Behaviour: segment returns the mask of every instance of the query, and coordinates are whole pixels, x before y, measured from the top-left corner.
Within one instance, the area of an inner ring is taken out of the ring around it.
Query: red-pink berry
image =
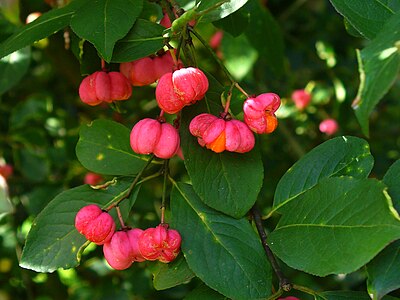
[[[84,207],[79,210],[75,218],[75,226],[78,231],[85,236],[88,240],[93,242],[99,245],[101,245],[109,241],[114,233],[116,228],[115,223],[112,217],[106,212],[101,210],[99,206],[92,204]]]
[[[154,58],[150,57],[146,57],[136,60],[132,62],[120,63],[120,71],[130,82],[134,86],[145,86],[151,84],[155,82],[163,75],[168,72],[172,72],[175,66],[171,53],[168,51]]]
[[[169,229],[166,225],[161,224],[155,228],[149,228],[145,230],[139,239],[139,248],[140,252],[145,259],[150,260],[158,260],[161,262],[167,263],[173,261],[178,255],[180,251],[181,237],[177,230]]]
[[[141,254],[139,250],[139,246],[138,244],[139,238],[142,234],[143,230],[136,228],[134,229],[130,229],[126,231],[119,231],[115,232],[110,241],[103,246],[103,251],[105,258],[111,267],[117,270],[121,270],[129,268],[133,262],[141,262],[145,260]]]
[[[84,78],[81,83],[79,89],[79,94],[82,101],[87,104],[92,106],[97,105],[103,102],[111,103],[113,101],[122,100],[126,100],[131,96],[132,90],[131,86],[125,76],[118,72],[112,72],[98,71]]]
[[[224,34],[222,30],[218,30],[212,35],[209,41],[209,44],[212,49],[216,49],[220,47],[223,36],[223,34]]]
[[[326,119],[319,124],[319,130],[323,133],[327,134],[328,135],[332,135],[338,131],[339,127],[338,123],[333,119]]]
[[[243,153],[251,151],[255,144],[255,139],[253,134],[246,124],[238,120],[227,120],[205,113],[197,116],[192,120],[189,126],[189,130],[191,134],[198,138],[199,144],[217,153],[222,152],[226,150],[232,152]]]
[[[278,300],[301,300],[299,298],[292,296],[287,296],[289,297],[282,298],[278,298]]]
[[[185,106],[190,105],[203,98],[208,89],[208,79],[202,71],[196,68],[191,67],[187,68],[183,68],[163,75],[160,79],[156,88],[156,99],[160,108],[166,112],[171,114],[176,113],[181,110]]]
[[[6,179],[8,179],[13,173],[13,169],[12,165],[8,164],[5,164],[0,166],[0,175],[4,177]]]
[[[87,172],[84,178],[84,183],[86,184],[93,185],[97,185],[103,181],[104,179],[101,175],[91,172]]]
[[[291,97],[295,104],[298,109],[302,110],[306,107],[307,107],[311,100],[312,99],[311,94],[310,94],[306,91],[303,89],[298,89],[300,90],[296,90],[292,93]]]
[[[129,79],[130,83],[134,86],[143,86],[151,84],[157,80],[154,68],[154,62],[152,58],[148,57],[143,58],[139,59],[132,62],[122,63],[120,65],[120,71],[125,77]]]
[[[180,144],[180,138],[177,129],[170,124],[149,118],[145,118],[137,123],[133,128],[130,135],[130,144],[133,151],[139,154],[148,154],[153,153],[157,157],[164,159],[168,159],[174,156],[178,151]]]
[[[243,108],[244,116],[244,120],[251,130],[259,134],[268,134],[272,132],[276,129],[278,123],[275,114],[276,111],[279,107],[281,102],[279,96],[273,93],[265,93],[253,98],[248,98],[244,103]]]

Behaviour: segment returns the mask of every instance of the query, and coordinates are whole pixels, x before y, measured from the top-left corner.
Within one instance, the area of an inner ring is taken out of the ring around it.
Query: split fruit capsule
[[[193,136],[197,137],[200,145],[218,153],[222,152],[226,150],[232,152],[243,153],[251,151],[255,144],[255,139],[253,134],[247,125],[241,121],[232,119],[230,120],[223,119],[207,113],[203,113],[195,117],[191,122],[189,126],[189,130]]]
[[[253,98],[249,98],[245,101],[243,106],[244,118],[245,122],[253,132],[260,134],[268,134],[273,132],[277,128],[278,122],[275,113],[279,107],[281,103],[279,96],[273,93],[265,93]]]

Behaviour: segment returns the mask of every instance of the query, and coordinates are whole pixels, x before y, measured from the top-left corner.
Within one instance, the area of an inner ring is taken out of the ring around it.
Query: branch
[[[292,285],[288,279],[284,275],[274,255],[269,247],[267,243],[267,236],[264,229],[260,212],[256,206],[254,205],[251,210],[251,214],[256,225],[258,233],[261,239],[264,250],[271,264],[273,269],[279,280],[279,284],[280,288],[284,291],[289,291],[292,289]]]

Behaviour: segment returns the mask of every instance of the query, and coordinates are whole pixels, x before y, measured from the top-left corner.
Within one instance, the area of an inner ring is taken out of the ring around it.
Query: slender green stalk
[[[154,155],[152,155],[146,164],[142,169],[137,175],[127,191],[121,197],[117,198],[117,200],[112,201],[112,203],[108,205],[106,209],[104,210],[108,211],[115,207],[119,205],[122,201],[130,196],[134,188],[138,182],[140,178],[144,172],[148,167],[151,163],[154,157]]]
[[[213,50],[206,41],[202,38],[200,34],[197,33],[194,29],[190,28],[189,29],[189,30],[203,45],[210,53],[213,57],[214,59],[219,65],[229,79],[232,83],[236,83],[235,79],[233,77],[222,62],[218,57]]]
[[[162,197],[161,212],[161,224],[164,224],[165,222],[165,215],[166,199],[167,181],[169,174],[169,160],[165,160],[164,163],[163,174],[164,172],[163,189]]]
[[[227,69],[223,63],[218,57],[214,51],[209,45],[201,36],[201,35],[197,33],[194,29],[189,27],[189,31],[197,38],[210,53],[214,59],[218,64],[231,82],[236,88],[248,98],[249,98],[249,94],[237,83],[235,79],[232,75]]]

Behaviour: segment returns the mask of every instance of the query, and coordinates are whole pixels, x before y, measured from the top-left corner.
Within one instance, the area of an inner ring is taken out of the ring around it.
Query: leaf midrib
[[[234,258],[235,262],[237,262],[235,255],[232,254],[225,246],[218,237],[214,233],[206,222],[203,222],[202,217],[201,219],[200,214],[192,204],[186,196],[186,195],[179,187],[174,181],[175,188],[176,187],[182,196],[196,214],[200,220],[201,223],[204,224],[207,229],[212,235],[213,236],[215,241],[219,241],[218,242],[225,250],[230,255]],[[252,280],[248,275],[243,268],[241,264],[237,263],[237,264],[246,276],[247,279],[251,286],[255,287],[260,296],[263,292],[258,289],[258,285],[254,284]]]

